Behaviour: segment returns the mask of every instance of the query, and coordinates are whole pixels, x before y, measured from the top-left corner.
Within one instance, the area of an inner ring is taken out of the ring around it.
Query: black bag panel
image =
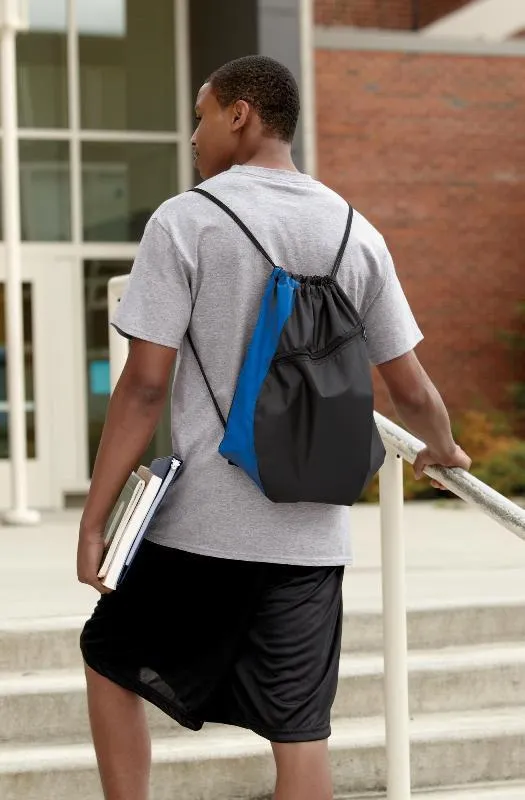
[[[369,474],[365,483],[365,489],[372,479],[373,479],[384,463],[386,455],[386,450],[382,439],[374,419],[371,445],[370,466]]]
[[[386,455],[386,451],[380,434],[374,419],[372,426],[372,432],[370,452],[370,466],[369,471],[363,486],[362,492],[364,492],[383,465]]]
[[[339,285],[329,278],[314,278],[302,278],[297,289],[293,311],[285,326],[276,352],[277,356],[304,351],[314,354],[324,350],[333,342],[353,332],[362,331],[363,327],[359,315]]]
[[[361,332],[349,336],[325,356],[293,355],[274,358],[258,399],[255,415],[255,444],[261,481],[266,495],[274,502],[315,502],[340,505],[351,505],[358,499],[372,472],[371,457],[377,432],[373,417],[373,389],[366,347]]]

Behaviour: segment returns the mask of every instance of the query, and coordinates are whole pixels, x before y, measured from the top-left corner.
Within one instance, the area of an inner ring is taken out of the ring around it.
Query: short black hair
[[[300,109],[299,89],[295,80],[289,69],[274,59],[260,55],[251,55],[230,61],[213,73],[208,80],[220,105],[225,108],[238,100],[243,100],[252,105],[259,116],[267,133],[286,142],[291,142],[297,125]]]

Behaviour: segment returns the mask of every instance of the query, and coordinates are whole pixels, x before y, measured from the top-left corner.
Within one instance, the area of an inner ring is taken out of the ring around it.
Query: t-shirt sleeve
[[[169,347],[178,349],[188,328],[191,316],[192,304],[189,272],[170,235],[154,216],[149,222],[144,233],[126,288],[112,320],[114,326],[124,337],[141,339]]]
[[[363,321],[366,329],[368,350],[370,361],[376,366],[404,355],[416,347],[423,337],[414,317],[397,275],[391,255],[385,246],[384,265],[384,279],[380,289],[367,311]]]

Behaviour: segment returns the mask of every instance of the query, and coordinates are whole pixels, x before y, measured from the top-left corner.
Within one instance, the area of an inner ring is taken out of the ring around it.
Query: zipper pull
[[[362,331],[362,335],[365,342],[367,342],[368,341],[366,329],[364,324],[361,324]]]

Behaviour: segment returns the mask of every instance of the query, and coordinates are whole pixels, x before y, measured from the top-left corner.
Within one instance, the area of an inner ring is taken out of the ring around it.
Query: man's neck
[[[269,139],[246,159],[239,163],[243,166],[254,166],[271,169],[297,172],[298,171],[292,159],[290,146],[278,140]]]

